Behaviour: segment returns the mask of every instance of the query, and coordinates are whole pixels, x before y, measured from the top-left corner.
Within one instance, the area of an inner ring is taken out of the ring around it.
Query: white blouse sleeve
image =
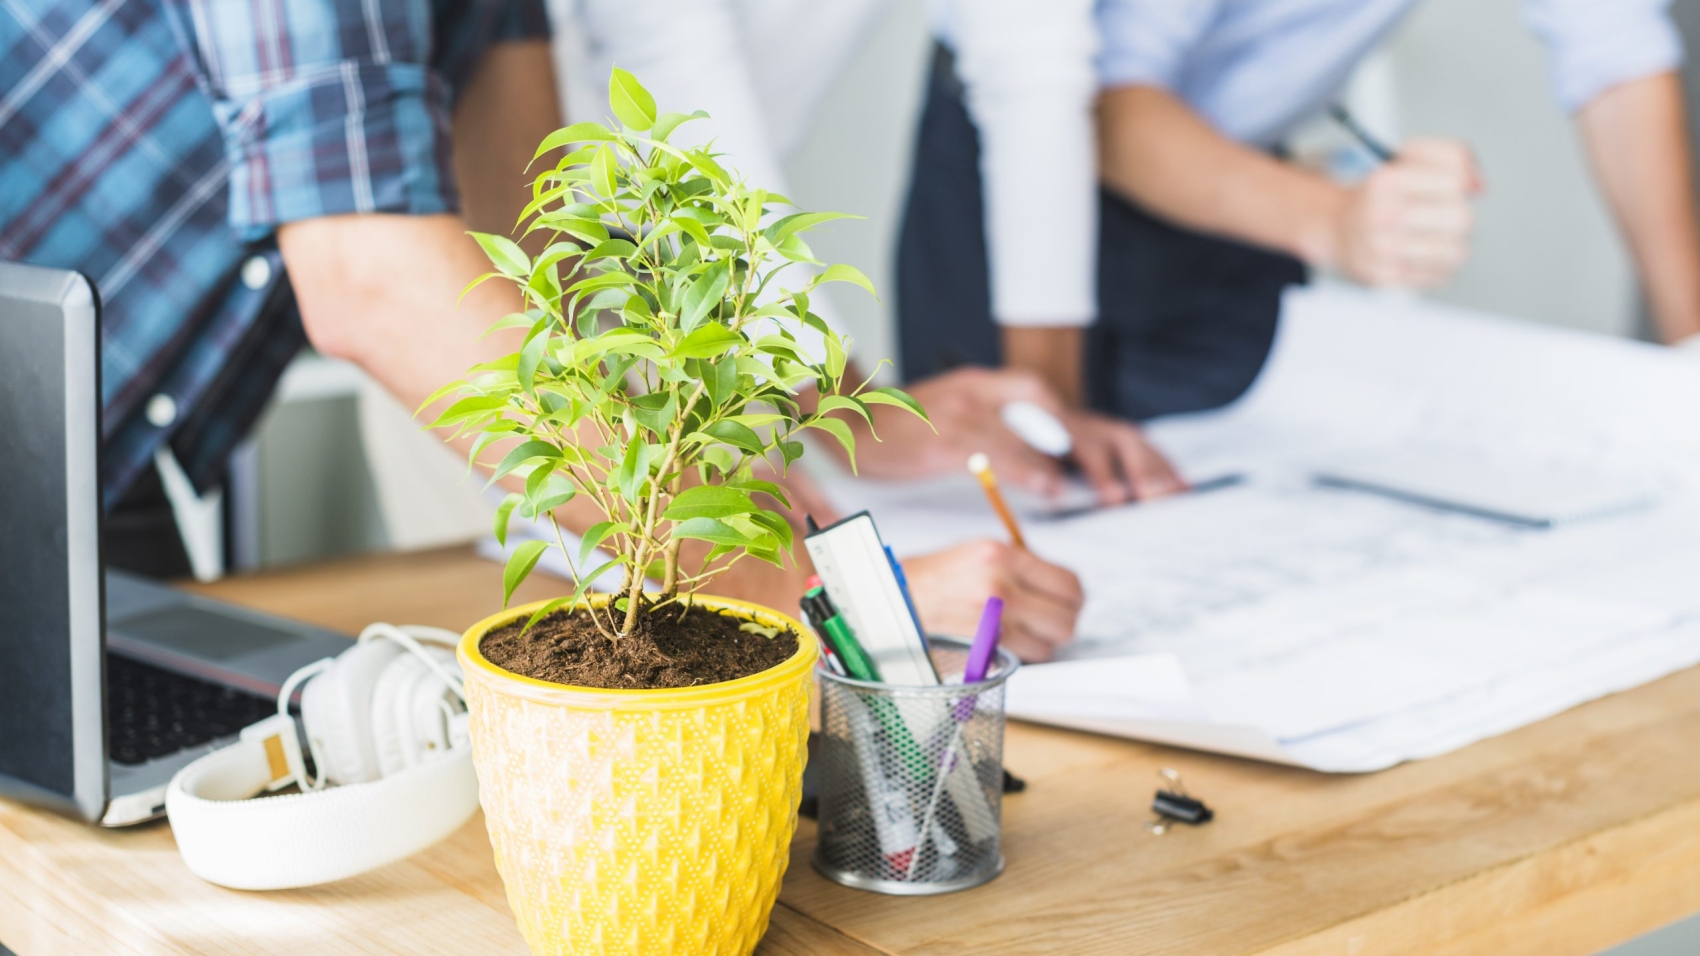
[[[578,75],[586,87],[585,108],[599,110],[593,115],[573,116],[574,120],[603,119],[608,110],[606,95],[610,68],[616,65],[633,73],[654,95],[659,112],[706,110],[711,118],[682,124],[670,141],[689,148],[715,139],[718,151],[727,154],[724,164],[751,183],[781,193],[785,191],[784,173],[766,123],[754,75],[740,39],[741,23],[734,3],[729,0],[578,0],[588,61]]]
[[[573,120],[603,119],[607,112],[607,79],[614,64],[633,73],[653,95],[659,112],[704,110],[710,117],[685,123],[669,138],[676,146],[693,147],[713,141],[722,165],[754,186],[790,196],[779,151],[760,94],[759,79],[748,58],[744,35],[747,25],[733,0],[578,0],[577,11],[586,57],[583,69],[576,73],[584,95],[571,97],[571,102],[584,104]],[[816,294],[810,308],[836,329],[843,327],[824,294]],[[805,329],[797,333],[804,350],[818,359],[826,354],[819,334]],[[785,274],[800,286],[807,278],[800,270]]]
[[[947,20],[968,108],[978,130],[993,314],[1001,325],[1087,325],[1097,316],[1096,287],[1098,212],[1095,133],[1092,114],[1097,40],[1093,0],[948,0]]]

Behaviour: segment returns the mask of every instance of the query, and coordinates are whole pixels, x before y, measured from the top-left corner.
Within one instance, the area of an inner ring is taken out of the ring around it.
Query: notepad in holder
[[[884,683],[917,686],[937,685],[940,681],[928,654],[926,642],[909,607],[871,516],[864,511],[808,535],[804,542],[831,601],[848,622],[855,637],[876,665]]]

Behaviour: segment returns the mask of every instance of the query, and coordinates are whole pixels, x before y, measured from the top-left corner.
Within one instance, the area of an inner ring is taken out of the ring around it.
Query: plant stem
[[[623,625],[620,632],[621,637],[629,635],[635,626],[637,616],[643,596],[643,587],[645,576],[641,568],[630,568],[628,572],[630,587],[627,593],[628,603]]]
[[[549,516],[550,522],[554,529],[557,539],[557,543],[561,550],[573,579],[575,590],[575,595],[581,593],[584,587],[579,578],[577,570],[565,545],[559,523],[551,512]],[[611,641],[615,638],[609,628],[604,626],[593,605],[586,604],[586,609],[600,633]]]

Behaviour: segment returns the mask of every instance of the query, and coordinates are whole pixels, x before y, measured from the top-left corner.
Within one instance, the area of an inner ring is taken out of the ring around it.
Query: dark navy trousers
[[[1239,397],[1254,381],[1272,345],[1283,288],[1306,280],[1306,268],[1295,258],[1167,225],[1107,191],[1102,191],[1098,279],[1099,319],[1089,331],[1086,361],[1088,395],[1094,408],[1134,420],[1219,407]],[[947,52],[936,57],[917,138],[911,183],[898,248],[898,318],[903,378],[913,381],[962,365],[999,365],[1002,359],[998,331],[991,314],[978,139]],[[1043,245],[1046,216],[1042,189],[1031,192],[1034,245]]]

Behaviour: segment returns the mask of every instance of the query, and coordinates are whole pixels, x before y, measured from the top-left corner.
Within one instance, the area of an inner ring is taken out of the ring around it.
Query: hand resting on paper
[[[1026,370],[965,367],[905,387],[927,411],[932,425],[890,406],[873,406],[874,429],[854,414],[845,418],[855,434],[858,470],[863,476],[887,479],[914,479],[961,472],[971,453],[987,453],[999,480],[1046,497],[1060,493],[1065,479],[1064,460],[1046,455],[1027,445],[1005,422],[1000,412],[1008,402],[1028,401],[1053,414],[1069,432],[1073,450],[1068,458],[1078,465],[1105,505],[1181,491],[1184,484],[1164,457],[1147,443],[1135,425],[1096,413],[1069,407],[1041,377]],[[831,443],[823,443],[842,459],[842,451]]]
[[[1005,601],[1001,644],[1025,662],[1048,661],[1059,647],[1072,640],[1085,596],[1080,582],[1072,572],[1044,561],[1028,552],[995,540],[975,540],[939,552],[903,558],[903,565],[922,625],[930,634],[973,635],[987,597],[996,595]]]

